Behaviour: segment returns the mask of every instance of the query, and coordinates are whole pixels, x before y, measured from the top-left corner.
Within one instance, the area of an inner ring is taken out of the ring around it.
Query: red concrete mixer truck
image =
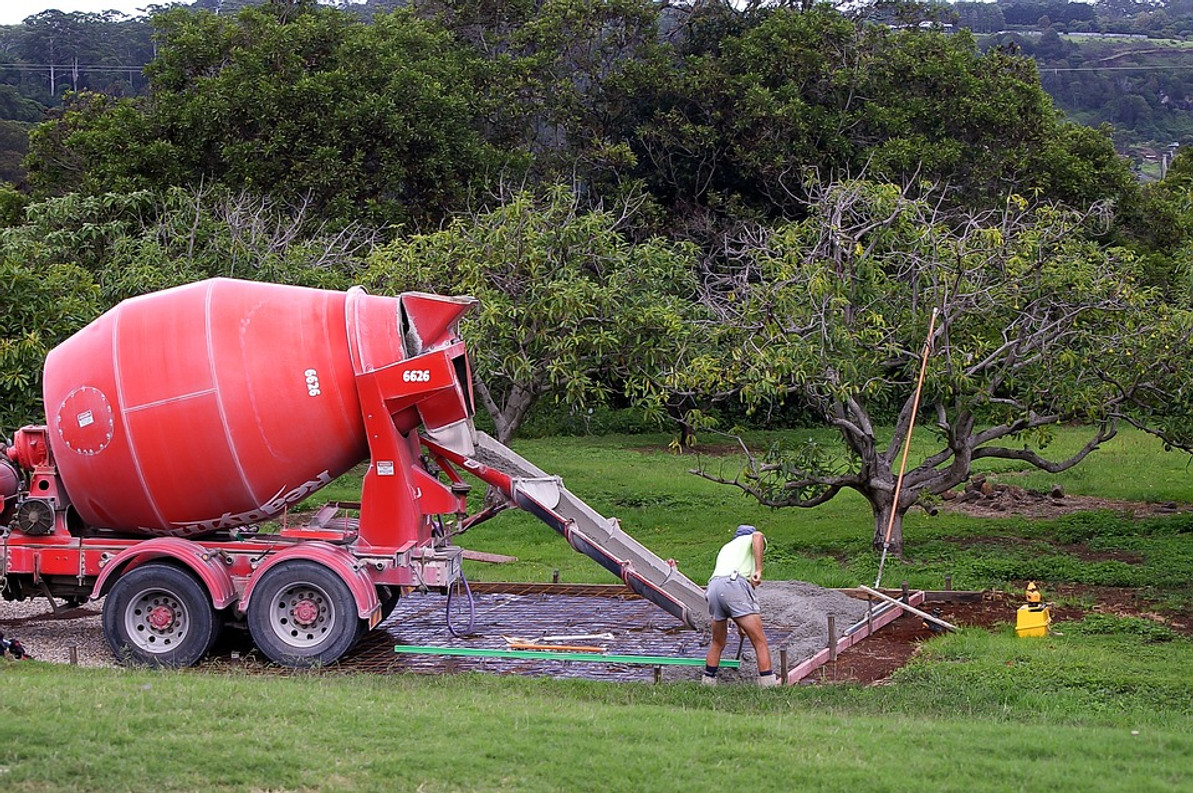
[[[474,428],[469,360],[457,326],[475,300],[418,293],[375,297],[356,287],[347,293],[216,278],[124,301],[51,351],[43,373],[46,425],[23,427],[0,452],[0,594],[8,600],[42,597],[76,603],[103,597],[103,628],[114,655],[124,662],[163,666],[193,665],[210,650],[225,624],[245,624],[257,649],[274,662],[295,667],[332,663],[351,650],[364,631],[377,627],[406,592],[446,589],[460,580],[462,551],[452,537],[509,506],[528,510],[643,596],[694,628],[704,624],[703,590],[570,493],[561,482]],[[326,504],[300,525],[287,520],[288,509],[367,460],[360,502]],[[495,488],[505,499],[470,516],[466,473]]]

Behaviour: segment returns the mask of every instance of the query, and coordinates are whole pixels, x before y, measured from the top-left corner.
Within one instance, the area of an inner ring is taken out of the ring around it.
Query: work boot
[[[779,685],[779,678],[772,672],[758,677],[758,685],[761,687],[775,687]]]
[[[701,684],[705,686],[717,686],[717,677],[703,674],[701,676]]]

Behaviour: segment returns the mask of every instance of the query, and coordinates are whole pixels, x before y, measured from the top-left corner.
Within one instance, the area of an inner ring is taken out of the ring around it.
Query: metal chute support
[[[699,630],[708,627],[708,618],[704,590],[680,572],[673,562],[663,560],[624,531],[616,519],[604,517],[565,488],[560,478],[548,474],[483,432],[477,432],[475,458],[466,458],[425,439],[423,444],[441,458],[461,466],[487,483],[497,488],[516,506],[532,514],[560,533],[575,550],[589,557],[618,577],[633,591],[679,619],[688,626]]]

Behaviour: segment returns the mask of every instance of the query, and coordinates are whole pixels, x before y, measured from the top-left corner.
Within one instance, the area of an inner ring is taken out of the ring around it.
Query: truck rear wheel
[[[102,621],[105,637],[114,654],[121,662],[159,667],[186,667],[196,664],[215,643],[221,624],[217,619],[209,595],[199,580],[187,571],[170,564],[149,563],[135,568],[117,579],[108,594],[104,605]]]
[[[255,586],[247,611],[248,626],[255,644],[270,660],[285,666],[308,667],[333,663],[353,647],[363,631],[364,622],[358,617],[356,603],[348,586],[340,577],[323,565],[304,560],[293,560],[280,563],[266,572]]]

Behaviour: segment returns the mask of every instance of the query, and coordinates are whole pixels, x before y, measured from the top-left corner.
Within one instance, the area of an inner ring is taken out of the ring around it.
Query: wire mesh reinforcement
[[[582,663],[538,658],[522,659],[396,654],[394,645],[503,650],[508,646],[504,637],[530,639],[551,635],[610,634],[615,638],[598,642],[610,655],[702,658],[707,648],[707,636],[689,629],[651,603],[614,587],[602,587],[597,594],[557,594],[552,590],[519,594],[524,585],[508,588],[515,591],[475,591],[476,615],[473,634],[457,638],[450,635],[445,618],[445,596],[412,594],[402,601],[387,621],[364,637],[358,647],[338,664],[344,671],[442,673],[473,671],[492,673],[619,681],[653,681],[655,672],[650,665],[619,663]],[[701,668],[693,666],[674,672],[697,679]],[[726,658],[734,656],[738,639],[732,631]],[[767,636],[776,645],[786,637],[779,630]],[[563,586],[564,591],[585,592],[585,588]],[[533,585],[535,589],[556,585]]]

